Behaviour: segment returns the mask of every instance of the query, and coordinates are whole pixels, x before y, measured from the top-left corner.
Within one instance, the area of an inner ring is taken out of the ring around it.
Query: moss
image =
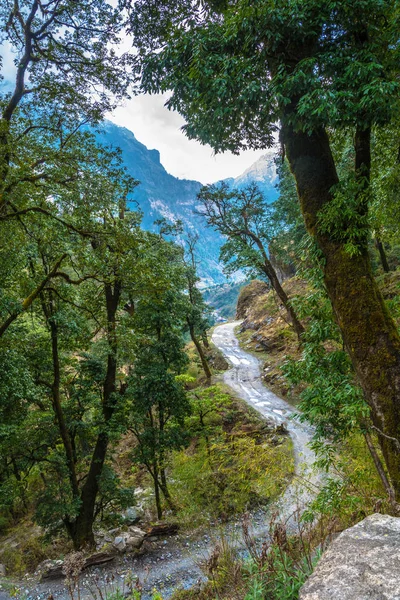
[[[388,437],[380,436],[380,442],[393,483],[400,497],[400,455],[397,442],[388,438],[400,439],[400,337],[395,323],[391,316],[376,282],[373,277],[367,252],[354,256],[349,256],[343,248],[326,243],[324,252],[326,256],[325,281],[341,331],[366,399],[371,409],[373,424]]]

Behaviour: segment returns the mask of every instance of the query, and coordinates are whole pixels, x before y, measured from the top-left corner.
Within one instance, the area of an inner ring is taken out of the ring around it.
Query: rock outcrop
[[[387,515],[375,514],[368,517],[353,527],[346,530],[335,539],[321,558],[314,572],[300,591],[299,600],[400,600],[400,518],[391,517]]]
[[[122,532],[115,538],[113,543],[113,547],[120,552],[129,552],[140,548],[146,536],[146,533],[137,527],[133,526],[129,527],[127,532]]]

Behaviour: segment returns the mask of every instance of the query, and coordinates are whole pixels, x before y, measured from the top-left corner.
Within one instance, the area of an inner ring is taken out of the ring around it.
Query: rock
[[[40,581],[59,578],[63,576],[62,571],[63,564],[63,560],[54,560],[46,559],[39,564],[35,572],[40,576]]]
[[[122,533],[114,539],[113,546],[116,549],[120,552],[128,552],[140,548],[146,535],[146,533],[139,528],[130,525],[127,532]]]
[[[0,565],[0,577],[5,577],[6,575],[6,569],[5,565],[1,564]]]
[[[353,527],[346,530],[335,539],[321,558],[314,572],[300,591],[299,600],[399,600],[400,596],[400,519],[386,515],[375,514],[368,517]]]
[[[128,536],[127,543],[128,551],[132,549],[140,548],[146,536],[146,532],[145,532],[139,528],[131,525],[128,529],[129,538]]]
[[[114,535],[120,532],[120,528],[118,527],[119,528],[115,528],[108,531],[109,536],[110,535]]]
[[[113,544],[114,548],[115,548],[120,552],[125,552],[126,550],[126,537],[123,533],[123,535],[118,536],[114,539]]]
[[[137,508],[133,507],[129,507],[122,513],[122,517],[125,523],[129,525],[133,525],[140,521],[141,516],[138,511]]]

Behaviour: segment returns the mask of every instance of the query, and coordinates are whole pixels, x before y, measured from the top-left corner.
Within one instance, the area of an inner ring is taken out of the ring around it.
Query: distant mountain
[[[97,140],[102,144],[120,148],[125,166],[130,174],[140,181],[140,185],[135,189],[130,199],[132,208],[139,206],[143,213],[143,226],[151,231],[156,220],[164,216],[169,222],[174,222],[179,219],[183,222],[185,230],[189,232],[197,232],[200,237],[198,246],[199,264],[199,271],[204,287],[226,281],[218,259],[222,238],[219,234],[206,226],[204,219],[194,214],[197,194],[202,186],[200,182],[176,178],[167,172],[160,162],[160,153],[156,150],[151,150],[137,140],[131,131],[107,121],[102,127],[101,132],[96,134]]]
[[[267,153],[261,157],[242,174],[235,178],[230,178],[225,180],[231,187],[242,188],[253,182],[257,183],[259,188],[268,202],[271,203],[277,199],[279,194],[277,188],[278,178],[275,161],[275,155],[272,153]]]
[[[124,163],[129,173],[141,182],[130,199],[133,208],[137,204],[143,212],[143,227],[152,230],[155,221],[164,216],[170,223],[181,219],[186,230],[198,233],[200,237],[198,246],[199,264],[199,273],[202,280],[202,286],[206,287],[226,282],[219,260],[219,253],[223,240],[221,235],[206,226],[204,219],[194,213],[197,194],[202,186],[200,182],[176,178],[167,172],[160,162],[160,153],[156,150],[151,150],[137,140],[132,131],[106,121],[100,132],[96,134],[98,141],[103,144],[121,148]],[[270,202],[274,201],[278,195],[274,186],[277,180],[275,165],[271,154],[266,154],[236,179],[227,180],[230,184],[241,187],[255,179]]]
[[[275,155],[272,153],[267,153],[261,157],[241,175],[234,179],[234,185],[241,188],[255,181],[269,204],[277,199],[279,194],[277,188],[278,178],[275,161]]]

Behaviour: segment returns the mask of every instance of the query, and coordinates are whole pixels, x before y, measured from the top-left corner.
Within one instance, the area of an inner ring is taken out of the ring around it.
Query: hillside
[[[281,305],[277,301],[275,294],[271,291],[266,283],[258,280],[254,280],[241,288],[239,295],[236,316],[242,322],[238,336],[244,349],[256,353],[263,362],[263,379],[267,386],[281,396],[296,404],[303,387],[291,385],[282,372],[282,367],[288,359],[300,360],[302,350],[294,333],[287,321],[287,316]],[[377,281],[384,298],[389,309],[400,326],[399,302],[400,298],[400,270],[376,276]],[[283,282],[283,287],[289,297],[303,300],[312,293],[312,289],[304,280],[294,277]],[[336,347],[333,341],[326,344],[326,350],[331,351]]]

